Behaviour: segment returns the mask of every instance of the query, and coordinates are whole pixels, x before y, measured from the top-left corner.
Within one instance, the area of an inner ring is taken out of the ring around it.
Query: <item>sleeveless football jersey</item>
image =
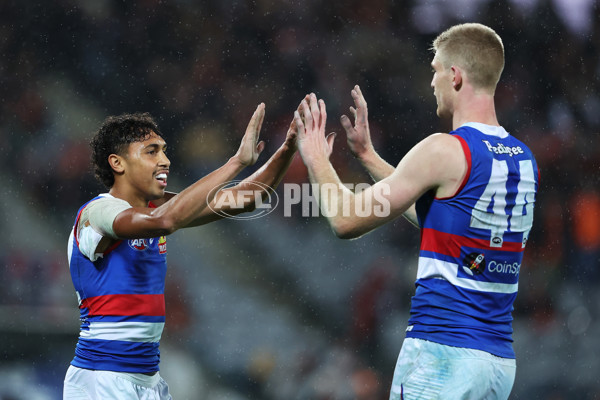
[[[453,197],[436,199],[432,193],[425,194],[415,204],[421,230],[421,241],[415,294],[412,300],[407,337],[418,338],[452,346],[479,349],[504,358],[515,358],[512,342],[512,310],[518,287],[518,280],[524,251],[533,220],[533,208],[539,181],[539,171],[531,151],[521,142],[507,133],[503,128],[469,122],[450,133],[460,140],[468,163],[468,171],[460,189]]]
[[[76,231],[81,213],[89,201],[79,211],[74,225],[70,266],[71,277],[78,297],[81,323],[80,334],[72,364],[77,367],[89,369],[141,373],[159,371],[159,344],[165,321],[164,291],[166,272],[166,237],[143,239],[122,240],[107,250],[101,258],[92,262],[80,252]]]

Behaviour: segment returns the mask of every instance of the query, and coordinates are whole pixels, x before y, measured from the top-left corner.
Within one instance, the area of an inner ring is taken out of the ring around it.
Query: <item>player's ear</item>
[[[461,69],[455,66],[452,66],[451,68],[453,80],[452,79],[452,84],[455,90],[459,90],[461,88],[462,84],[462,73]]]
[[[124,158],[121,156],[114,154],[110,154],[108,158],[108,160],[109,164],[115,173],[120,174],[124,172]]]

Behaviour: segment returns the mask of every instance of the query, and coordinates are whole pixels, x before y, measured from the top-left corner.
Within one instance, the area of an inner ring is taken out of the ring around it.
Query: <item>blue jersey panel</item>
[[[151,372],[157,371],[160,360],[159,343],[141,343],[122,341],[92,340],[80,338],[77,345],[74,358],[71,363],[75,367],[97,370],[103,370],[138,373]],[[112,357],[106,357],[108,353]]]

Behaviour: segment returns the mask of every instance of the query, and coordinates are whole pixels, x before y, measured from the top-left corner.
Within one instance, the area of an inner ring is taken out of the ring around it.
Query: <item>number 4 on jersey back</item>
[[[472,210],[470,226],[474,228],[490,230],[490,247],[500,248],[503,244],[505,232],[523,232],[522,245],[524,248],[533,223],[533,206],[535,198],[535,178],[532,160],[523,160],[519,161],[517,174],[519,178],[516,188],[516,196],[514,195],[515,185],[509,185],[509,169],[508,163],[504,160],[493,159],[490,178],[484,191]],[[514,198],[511,204],[507,204],[507,198]],[[512,192],[512,196],[508,196],[510,187]]]

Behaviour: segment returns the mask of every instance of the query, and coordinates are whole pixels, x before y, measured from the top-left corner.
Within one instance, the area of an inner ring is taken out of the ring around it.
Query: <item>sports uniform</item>
[[[462,185],[453,197],[436,199],[432,193],[424,194],[415,204],[421,230],[421,242],[415,294],[412,300],[409,324],[394,376],[390,399],[438,398],[441,393],[444,399],[507,399],[514,380],[515,356],[512,346],[512,312],[524,250],[533,221],[533,207],[539,181],[537,164],[530,150],[521,142],[508,134],[503,128],[476,123],[467,123],[450,133],[460,140],[468,165],[468,170]],[[476,395],[478,387],[484,387],[488,391]]]
[[[102,393],[110,393],[120,386],[129,385],[131,396],[118,398],[146,398],[169,399],[168,388],[158,373],[159,367],[159,344],[165,321],[164,291],[166,271],[166,237],[143,239],[119,240],[101,254],[94,252],[103,237],[117,238],[112,230],[112,222],[118,213],[131,206],[124,201],[105,194],[89,201],[79,210],[69,242],[69,261],[72,280],[78,297],[81,323],[79,340],[65,382],[65,398],[80,398],[77,393],[84,393],[92,399],[103,398]],[[146,391],[158,394],[140,394]],[[127,391],[119,390],[123,397]]]

